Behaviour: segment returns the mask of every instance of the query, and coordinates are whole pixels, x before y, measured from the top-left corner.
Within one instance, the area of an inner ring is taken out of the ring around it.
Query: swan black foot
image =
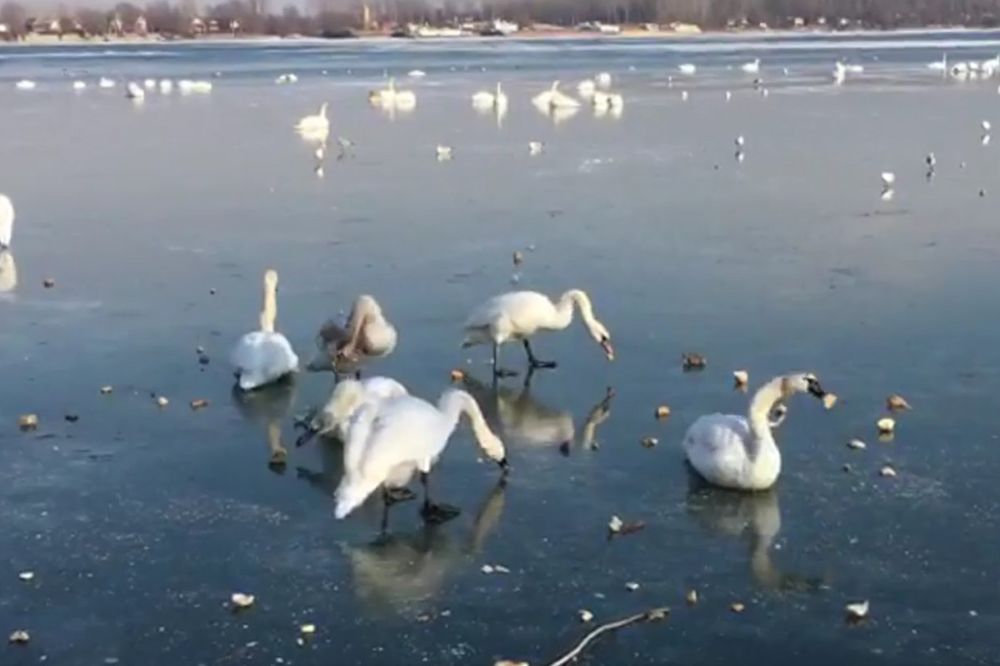
[[[421,516],[426,523],[437,525],[447,522],[459,516],[461,512],[459,508],[450,505],[437,503],[425,503],[421,510]]]

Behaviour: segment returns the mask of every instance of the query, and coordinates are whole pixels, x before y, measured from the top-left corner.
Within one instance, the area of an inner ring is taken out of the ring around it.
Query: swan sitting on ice
[[[19,90],[32,90],[36,88],[36,82],[28,79],[24,79],[16,82],[15,88]]]
[[[394,78],[390,78],[387,87],[383,89],[375,90],[369,92],[369,102],[375,105],[385,108],[396,108],[409,109],[414,107],[416,103],[416,97],[414,92],[409,90],[400,90],[396,89]]]
[[[498,464],[505,475],[509,469],[503,442],[491,431],[474,399],[466,391],[449,389],[441,397],[436,406],[418,398],[408,395],[386,400],[365,403],[349,422],[344,450],[344,475],[335,493],[335,517],[342,520],[381,486],[386,506],[395,500],[393,491],[404,488],[418,471],[426,493],[421,515],[428,523],[439,523],[458,516],[458,509],[433,503],[429,495],[428,475],[446,447],[460,417],[464,414],[470,420],[475,438],[487,457]]]
[[[87,85],[85,81],[79,80],[75,80],[72,85],[73,90],[77,91],[81,91],[86,89]]]
[[[579,101],[559,91],[559,81],[554,81],[550,88],[537,95],[532,99],[532,103],[537,107],[544,110],[577,108],[581,105]]]
[[[494,110],[501,111],[506,109],[508,104],[508,99],[502,88],[501,83],[497,82],[495,91],[482,90],[475,93],[472,97],[472,103],[475,108],[481,110]]]
[[[689,63],[684,63],[678,66],[678,70],[685,75],[694,75],[697,69],[695,64]]]
[[[322,103],[318,113],[304,116],[299,120],[295,126],[295,130],[302,134],[327,134],[329,131],[329,121],[327,117],[328,102]]]
[[[15,216],[13,205],[9,197],[0,193],[0,250],[6,250],[10,248],[12,240],[13,225]]]
[[[111,88],[115,86],[115,80],[105,77],[101,77],[98,83],[99,87],[106,89]]]
[[[345,327],[341,327],[331,320],[323,324],[316,339],[319,354],[308,364],[307,369],[314,371],[335,369],[338,361],[356,363],[369,359],[385,357],[394,350],[398,339],[397,331],[385,316],[381,307],[372,295],[361,295],[355,301]]]
[[[702,416],[691,425],[684,437],[683,446],[688,460],[696,472],[711,484],[730,489],[753,491],[769,489],[776,481],[781,471],[781,455],[773,437],[771,421],[775,407],[795,394],[806,392],[822,400],[829,394],[824,391],[815,375],[806,373],[780,376],[773,379],[760,388],[751,400],[748,417],[719,414]]]
[[[260,316],[260,330],[245,334],[237,343],[231,354],[231,360],[236,369],[237,381],[240,389],[246,391],[253,390],[278,381],[295,372],[298,367],[298,359],[285,336],[275,331],[275,321],[277,313],[276,296],[279,275],[273,270],[268,270],[264,277],[264,291],[263,306]]]
[[[138,101],[143,101],[145,98],[145,90],[140,85],[135,82],[128,82],[126,86],[126,98]]]
[[[343,442],[347,439],[349,420],[366,404],[408,395],[406,388],[396,380],[386,377],[376,376],[363,379],[346,379],[338,382],[324,407],[311,419],[308,431],[296,441],[296,445],[301,446],[315,436],[334,436]]]
[[[515,374],[500,368],[498,364],[498,347],[508,342],[522,341],[531,368],[555,368],[557,363],[551,361],[540,361],[534,355],[528,339],[539,332],[566,329],[572,323],[574,307],[578,308],[584,323],[590,335],[601,347],[610,362],[614,357],[609,330],[595,318],[591,302],[585,291],[574,289],[566,292],[554,303],[544,294],[530,291],[510,292],[493,297],[474,310],[464,325],[465,337],[462,347],[487,344],[492,346],[494,374],[500,376]]]
[[[619,94],[614,93],[596,92],[592,99],[595,110],[600,111],[617,110],[621,110],[624,104],[623,97]]]

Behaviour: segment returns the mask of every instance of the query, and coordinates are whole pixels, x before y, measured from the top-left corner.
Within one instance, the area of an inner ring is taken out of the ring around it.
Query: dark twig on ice
[[[615,621],[599,625],[590,632],[571,650],[561,657],[552,662],[547,666],[563,666],[577,658],[589,645],[603,634],[621,629],[634,624],[649,622],[665,619],[669,611],[668,607],[656,608]]]

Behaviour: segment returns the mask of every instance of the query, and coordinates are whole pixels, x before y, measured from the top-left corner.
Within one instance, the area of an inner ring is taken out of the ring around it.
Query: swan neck
[[[439,401],[439,407],[449,431],[453,431],[463,413],[469,419],[474,435],[481,448],[486,449],[485,445],[492,432],[489,428],[476,401],[466,391],[455,389],[446,392]]]
[[[783,384],[784,378],[778,377],[763,385],[754,395],[751,401],[748,413],[749,421],[754,440],[760,441],[765,439],[773,441],[771,433],[770,414],[775,404],[784,397]]]
[[[596,322],[593,312],[592,304],[588,296],[583,290],[574,289],[566,292],[561,296],[557,305],[557,325],[561,328],[568,327],[572,323],[574,306],[579,310],[582,319],[589,331],[593,334]]]
[[[276,295],[276,290],[275,285],[265,281],[264,289],[263,304],[262,310],[260,314],[260,327],[263,332],[272,333],[275,331],[275,322],[277,314]]]

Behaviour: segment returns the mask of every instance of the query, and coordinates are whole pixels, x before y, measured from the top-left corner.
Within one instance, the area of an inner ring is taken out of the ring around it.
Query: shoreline
[[[653,41],[695,41],[701,39],[788,39],[818,37],[845,38],[939,34],[960,34],[993,33],[1000,39],[1000,28],[985,28],[958,26],[930,26],[919,28],[907,28],[884,30],[867,29],[838,31],[817,29],[787,30],[708,30],[696,33],[665,31],[625,30],[617,34],[604,34],[567,29],[563,30],[525,30],[509,36],[492,36],[472,35],[452,37],[400,38],[385,33],[357,32],[354,37],[330,38],[307,36],[245,35],[214,34],[191,38],[167,38],[159,35],[85,39],[75,35],[66,35],[61,39],[54,35],[32,35],[28,39],[8,42],[0,42],[0,49],[26,47],[96,47],[170,45],[186,46],[203,44],[218,45],[280,45],[383,42],[448,43],[472,41],[511,42],[540,40],[579,41],[605,41],[610,42],[646,39]]]

